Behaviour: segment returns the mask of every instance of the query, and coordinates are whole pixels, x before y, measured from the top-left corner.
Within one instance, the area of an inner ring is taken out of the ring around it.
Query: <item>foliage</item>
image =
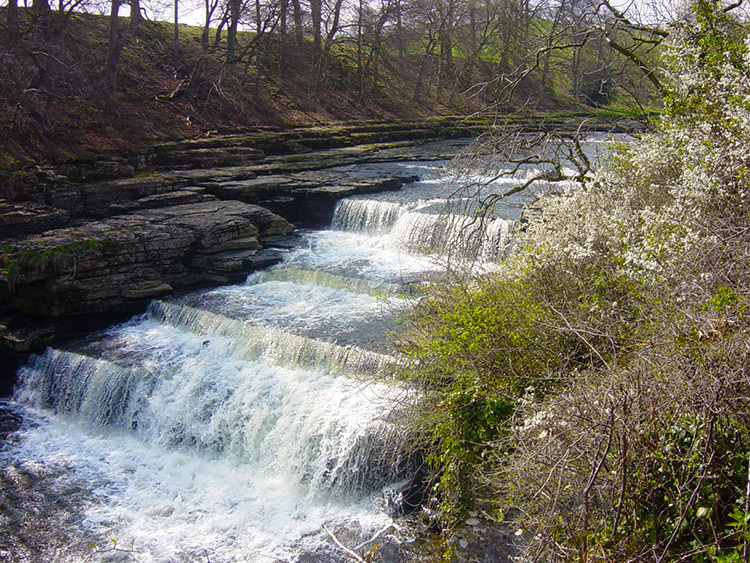
[[[631,146],[615,147],[613,161],[588,180],[584,188],[541,200],[539,215],[516,238],[515,251],[492,277],[432,292],[412,318],[414,326],[403,347],[413,360],[405,374],[422,387],[422,402],[413,410],[425,447],[431,448],[444,524],[454,525],[471,502],[501,514],[519,514],[513,521],[522,539],[522,559],[598,561],[748,560],[749,545],[750,379],[750,316],[750,181],[747,142],[750,131],[750,58],[746,46],[747,26],[726,13],[719,3],[698,1],[668,43],[669,94],[667,109],[657,129]],[[502,399],[503,409],[485,408],[494,397]]]
[[[12,189],[18,185],[22,185],[34,176],[33,166],[31,162],[14,158],[6,154],[0,154],[0,182]]]
[[[49,272],[69,271],[74,272],[77,261],[88,256],[91,251],[100,247],[102,242],[96,239],[82,237],[76,240],[36,246],[31,244],[25,244],[20,247],[10,246],[3,248],[0,257],[0,274],[12,289],[13,284],[27,277],[33,277]]]
[[[471,467],[483,459],[488,443],[499,437],[517,402],[545,382],[536,380],[550,365],[563,363],[563,338],[551,331],[539,330],[537,325],[548,312],[522,283],[499,284],[489,282],[470,290],[462,286],[434,288],[426,305],[415,310],[408,322],[414,327],[401,347],[414,361],[400,376],[417,384],[424,391],[418,413],[419,429],[424,441],[432,445],[427,460],[440,472],[435,487],[441,498],[440,509],[448,519],[460,516],[467,507],[471,494],[471,483],[467,481]]]

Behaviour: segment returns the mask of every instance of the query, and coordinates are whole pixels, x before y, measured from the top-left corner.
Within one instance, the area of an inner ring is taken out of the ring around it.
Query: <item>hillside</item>
[[[457,40],[447,63],[418,40],[411,49],[384,48],[363,60],[364,46],[353,47],[349,36],[329,42],[316,58],[314,40],[275,33],[238,32],[236,59],[228,60],[226,38],[211,30],[211,45],[201,45],[202,28],[180,25],[179,41],[174,41],[171,23],[145,21],[133,29],[127,17],[118,19],[122,45],[114,88],[110,88],[108,72],[108,17],[80,13],[19,11],[19,23],[10,28],[6,8],[0,8],[0,46],[4,63],[0,69],[0,137],[5,154],[50,160],[89,150],[132,147],[156,141],[231,132],[258,126],[279,127],[370,119],[401,120],[443,115],[466,115],[481,111],[504,115],[521,108],[527,111],[573,110],[593,113],[598,106],[588,99],[582,101],[568,94],[568,63],[560,57],[547,74],[532,73],[519,82],[510,95],[491,85],[500,72],[496,56],[485,46],[481,54],[471,57],[461,51]],[[612,94],[604,101],[626,109],[621,96]],[[0,167],[12,167],[6,155]],[[479,92],[471,87],[484,83]]]

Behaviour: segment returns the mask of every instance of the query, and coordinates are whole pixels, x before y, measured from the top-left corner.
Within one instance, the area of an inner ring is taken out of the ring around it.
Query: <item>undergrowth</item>
[[[437,284],[406,321],[409,328],[399,344],[410,360],[401,375],[421,390],[405,422],[429,460],[434,475],[429,496],[438,521],[447,532],[460,524],[472,508],[515,528],[521,560],[562,561],[747,561],[750,554],[750,316],[750,159],[747,148],[750,137],[750,57],[747,45],[747,25],[728,14],[719,3],[697,0],[687,18],[675,25],[665,62],[671,73],[670,95],[658,128],[629,147],[616,147],[611,162],[587,179],[582,188],[555,196],[544,196],[535,219],[516,235],[514,250],[495,273],[450,284]]]

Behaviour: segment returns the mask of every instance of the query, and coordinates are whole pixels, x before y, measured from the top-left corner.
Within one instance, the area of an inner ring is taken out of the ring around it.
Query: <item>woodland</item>
[[[613,6],[585,1],[533,2],[510,0],[389,0],[374,2],[303,0],[210,1],[194,6],[174,0],[167,22],[146,20],[161,13],[136,1],[97,4],[89,0],[61,1],[57,6],[38,0],[25,7],[12,0],[0,11],[0,45],[4,62],[0,71],[0,132],[8,151],[4,168],[11,168],[10,155],[48,158],[98,148],[123,148],[158,140],[199,136],[257,126],[283,127],[367,119],[391,120],[481,113],[488,116],[557,111],[643,116],[654,106],[654,75],[645,71],[660,39],[655,26],[640,30]],[[180,24],[179,12],[201,13],[202,26]]]

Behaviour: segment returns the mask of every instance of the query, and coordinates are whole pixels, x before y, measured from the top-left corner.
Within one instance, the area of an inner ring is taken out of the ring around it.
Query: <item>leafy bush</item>
[[[713,2],[698,0],[689,16],[676,27],[667,57],[671,72],[671,94],[659,128],[631,147],[617,147],[613,161],[577,191],[543,199],[539,215],[517,238],[514,252],[492,278],[434,290],[412,317],[413,327],[402,347],[412,359],[404,374],[422,390],[411,423],[430,451],[441,518],[451,526],[471,503],[483,505],[490,514],[514,514],[525,559],[597,561],[747,560],[750,550],[750,427],[750,355],[748,306],[750,299],[750,57],[746,43],[747,27]]]

